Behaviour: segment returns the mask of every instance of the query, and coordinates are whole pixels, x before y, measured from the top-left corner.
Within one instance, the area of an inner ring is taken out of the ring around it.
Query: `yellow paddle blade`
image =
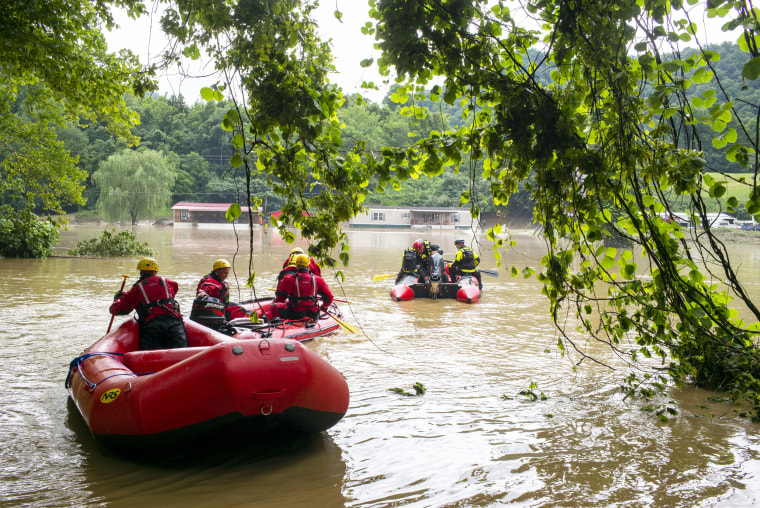
[[[350,333],[361,333],[361,330],[354,326],[339,319],[335,314],[329,313],[328,314],[333,317],[340,327],[344,330]]]
[[[394,277],[398,274],[396,273],[389,273],[391,274],[387,274],[377,275],[373,277],[373,280],[377,281],[386,279],[392,277]]]

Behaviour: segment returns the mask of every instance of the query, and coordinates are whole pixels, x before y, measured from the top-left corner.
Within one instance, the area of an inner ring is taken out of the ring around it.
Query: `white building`
[[[348,224],[349,228],[419,228],[442,229],[470,229],[477,220],[477,217],[473,218],[469,209],[441,207],[397,207],[374,205],[368,205],[364,212],[349,220]]]

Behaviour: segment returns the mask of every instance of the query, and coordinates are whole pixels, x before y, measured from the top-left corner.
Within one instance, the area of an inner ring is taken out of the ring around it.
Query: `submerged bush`
[[[58,225],[48,220],[41,220],[27,209],[18,212],[3,208],[4,218],[0,218],[0,256],[5,257],[36,258],[44,258],[51,255],[53,246],[61,239]]]
[[[76,248],[68,251],[68,255],[75,256],[120,257],[137,255],[142,256],[151,256],[155,253],[149,246],[147,242],[137,242],[135,233],[127,230],[117,233],[114,227],[112,231],[104,230],[100,237],[83,241],[78,243]]]

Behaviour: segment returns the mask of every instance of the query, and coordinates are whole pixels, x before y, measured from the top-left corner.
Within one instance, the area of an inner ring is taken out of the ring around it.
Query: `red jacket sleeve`
[[[206,293],[209,297],[215,298],[219,298],[221,291],[221,286],[214,279],[210,278],[204,278],[199,284],[197,291],[202,291]],[[176,288],[177,284],[174,283],[175,288],[174,289],[176,295]],[[171,280],[166,282],[172,282]]]
[[[276,289],[276,296],[272,303],[281,303],[286,302],[288,298],[286,294],[295,293],[294,283],[295,279],[293,275],[287,273],[279,283]]]
[[[321,269],[314,259],[310,257],[310,266],[309,268],[312,274],[319,276],[321,276]]]
[[[321,296],[322,302],[322,306],[326,308],[332,303],[334,297],[324,279],[320,277],[317,277],[317,293]]]
[[[137,287],[133,287],[112,303],[108,311],[113,315],[120,313],[125,314],[135,309],[139,303],[139,296]]]

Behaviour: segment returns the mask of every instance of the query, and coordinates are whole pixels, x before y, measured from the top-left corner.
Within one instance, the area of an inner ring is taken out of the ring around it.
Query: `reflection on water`
[[[309,345],[346,375],[352,395],[348,415],[328,432],[315,436],[292,435],[264,436],[260,439],[223,436],[219,442],[205,442],[172,456],[143,459],[115,456],[95,444],[75,409],[68,404],[63,384],[70,360],[105,332],[110,318],[107,308],[125,273],[135,277],[136,259],[92,260],[53,258],[44,261],[0,259],[0,289],[6,300],[0,310],[0,503],[4,506],[327,506],[377,507],[398,506],[752,506],[758,495],[758,426],[735,419],[730,408],[706,400],[704,391],[688,390],[671,394],[683,411],[668,424],[659,423],[634,400],[624,400],[618,390],[623,366],[599,343],[577,343],[620,370],[613,371],[585,361],[577,370],[556,348],[557,339],[537,282],[520,278],[485,276],[482,302],[470,306],[453,300],[390,302],[391,279],[373,281],[374,275],[398,271],[402,251],[421,234],[403,231],[351,231],[351,257],[342,285],[325,273],[335,295],[352,303],[340,305],[346,320],[361,327],[368,337],[340,333]],[[235,237],[229,229],[137,227],[137,237],[154,247],[162,274],[180,283],[179,300],[187,313],[197,281],[219,256],[233,260],[239,285],[233,284],[233,293],[248,299],[253,292],[242,283],[248,277],[248,242],[253,240],[256,295],[267,296],[291,247],[275,233],[262,229]],[[506,255],[506,265],[537,266],[544,245],[527,235]],[[60,252],[98,234],[103,228],[77,227],[66,233]],[[453,240],[462,232],[428,232],[423,235],[454,255]],[[391,388],[410,389],[417,382],[428,389],[422,397],[397,395]],[[493,255],[484,242],[480,252],[483,268],[497,268]],[[736,252],[748,258],[743,267],[757,264],[754,248]],[[519,393],[525,389],[546,397],[535,401]],[[746,272],[744,282],[755,288],[760,280]]]

